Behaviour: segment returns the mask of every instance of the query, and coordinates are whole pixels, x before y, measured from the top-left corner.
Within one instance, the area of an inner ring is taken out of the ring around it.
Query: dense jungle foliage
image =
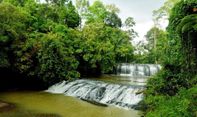
[[[147,84],[147,89],[145,92],[145,99],[143,100],[146,106],[145,111],[145,116],[148,117],[196,117],[197,115],[197,72],[197,49],[196,51],[197,43],[196,39],[197,35],[197,11],[195,10],[197,7],[197,0],[177,0],[179,1],[170,11],[169,23],[166,34],[166,39],[161,39],[157,38],[157,43],[163,43],[162,48],[158,50],[151,49],[158,54],[161,52],[159,59],[156,59],[163,67],[161,71],[156,75],[151,78],[150,79]]]
[[[8,71],[8,74],[12,72],[22,74],[25,78],[38,79],[49,85],[60,81],[80,77],[80,75],[98,75],[102,73],[108,73],[113,72],[113,68],[119,63],[125,61],[126,59],[132,61],[133,55],[133,48],[130,41],[136,34],[132,28],[136,24],[130,16],[124,23],[123,23],[117,14],[120,10],[112,5],[105,6],[101,1],[96,1],[91,5],[89,5],[88,1],[77,1],[76,8],[70,0],[46,0],[46,2],[40,2],[33,0],[1,0],[0,7],[0,28],[1,26],[0,35],[0,68],[1,72]],[[124,26],[126,30],[120,29]]]

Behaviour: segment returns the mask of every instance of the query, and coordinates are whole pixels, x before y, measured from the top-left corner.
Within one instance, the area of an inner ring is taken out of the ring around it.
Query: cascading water
[[[119,64],[117,68],[117,74],[121,76],[125,76],[138,77],[145,77],[153,75],[158,72],[161,68],[161,66],[157,64],[137,64],[121,63],[123,64]]]
[[[90,101],[101,103],[101,104],[114,105],[127,108],[132,108],[132,106],[136,104],[141,100],[142,96],[142,94],[136,95],[136,93],[142,90],[143,90],[143,86],[141,86],[135,85],[137,86],[123,85],[117,84],[107,83],[100,81],[96,81],[92,80],[80,79],[82,80],[77,80],[70,82],[66,82],[64,81],[60,83],[54,85],[47,90],[48,92],[57,93],[62,93],[68,96],[71,96]]]
[[[67,96],[77,97],[77,98],[91,102],[108,105],[113,105],[126,108],[132,108],[143,98],[143,94],[138,94],[138,92],[140,92],[144,89],[144,85],[140,85],[137,83],[132,84],[134,85],[122,84],[117,84],[95,80],[81,79],[80,80],[76,80],[68,82],[64,81],[60,83],[54,85],[50,87],[47,91],[48,92],[65,94]],[[146,81],[143,79],[147,79],[147,76],[153,75],[155,73],[160,69],[160,65],[145,65],[137,64],[139,65],[127,64],[123,64],[118,68],[119,72],[118,73],[123,76],[128,76],[126,77],[127,79],[129,75],[129,79],[135,79],[135,80],[128,80],[128,82],[137,81],[135,82],[139,82],[141,81],[137,80],[136,79],[142,79],[142,81]],[[122,78],[123,77],[118,78],[121,80]]]

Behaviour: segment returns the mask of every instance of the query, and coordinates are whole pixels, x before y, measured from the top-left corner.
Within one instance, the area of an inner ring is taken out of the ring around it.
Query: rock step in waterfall
[[[125,108],[130,109],[134,107],[142,100],[143,96],[143,94],[139,94],[138,92],[140,92],[144,89],[144,85],[137,85],[137,83],[135,83],[136,85],[115,84],[96,80],[80,79],[78,80],[70,81],[68,82],[64,81],[56,84],[50,87],[47,91],[47,92],[56,93],[60,93],[65,95],[68,96],[76,97],[80,99],[85,100],[89,102],[96,102],[100,104],[111,105],[112,105]],[[126,75],[124,74],[130,74],[128,75],[130,79],[136,79],[136,76],[142,79],[146,79],[148,78],[144,76],[149,76],[154,74],[159,71],[160,67],[160,65],[148,65],[136,64],[138,65],[130,64],[123,64],[117,69],[120,69],[120,74],[124,76]],[[122,77],[119,78],[122,79]]]
[[[76,97],[80,99],[96,102],[103,104],[119,106],[120,107],[131,108],[135,105],[141,100],[143,96],[142,94],[138,94],[138,96],[136,93],[142,90],[143,90],[143,86],[139,86],[137,85],[135,86],[114,84],[102,82],[103,81],[98,81],[82,79],[81,80],[77,80],[69,82],[64,81],[60,83],[54,85],[50,87],[47,91],[47,92],[58,93],[62,93],[66,95],[67,96],[71,96]]]

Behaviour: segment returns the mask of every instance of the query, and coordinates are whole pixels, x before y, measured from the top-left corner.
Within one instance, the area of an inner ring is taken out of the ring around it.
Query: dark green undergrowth
[[[147,117],[197,117],[197,74],[197,52],[196,48],[197,46],[196,40],[197,30],[197,24],[196,20],[197,12],[192,9],[197,7],[197,0],[182,0],[174,6],[171,10],[169,20],[169,24],[167,28],[167,43],[169,47],[163,49],[161,62],[163,69],[157,74],[148,80],[147,84],[147,88],[145,92],[145,97],[143,101],[144,107],[144,115]]]
[[[165,75],[168,76],[169,74],[167,71],[163,70],[160,73],[149,80],[146,92],[145,93],[145,97],[144,102],[146,106],[145,112],[145,116],[148,117],[196,117],[197,115],[197,100],[196,102],[197,96],[197,85],[193,84],[187,89],[183,87],[180,86],[179,89],[175,95],[171,96],[168,94],[167,93],[167,92],[171,93],[171,91],[169,86],[164,84],[164,79],[163,79]],[[175,88],[175,90],[178,86],[177,84],[173,84],[171,88]],[[193,81],[196,80],[197,77],[193,77]],[[172,83],[170,80],[167,82]],[[165,88],[169,88],[170,89],[165,89]],[[166,91],[165,93],[163,92]]]

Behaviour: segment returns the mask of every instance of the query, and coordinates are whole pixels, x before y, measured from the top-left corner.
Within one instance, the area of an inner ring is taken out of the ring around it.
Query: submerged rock
[[[81,100],[85,101],[92,104],[99,106],[107,107],[109,105],[101,103],[100,103],[96,101],[92,100],[88,100],[81,98]]]

